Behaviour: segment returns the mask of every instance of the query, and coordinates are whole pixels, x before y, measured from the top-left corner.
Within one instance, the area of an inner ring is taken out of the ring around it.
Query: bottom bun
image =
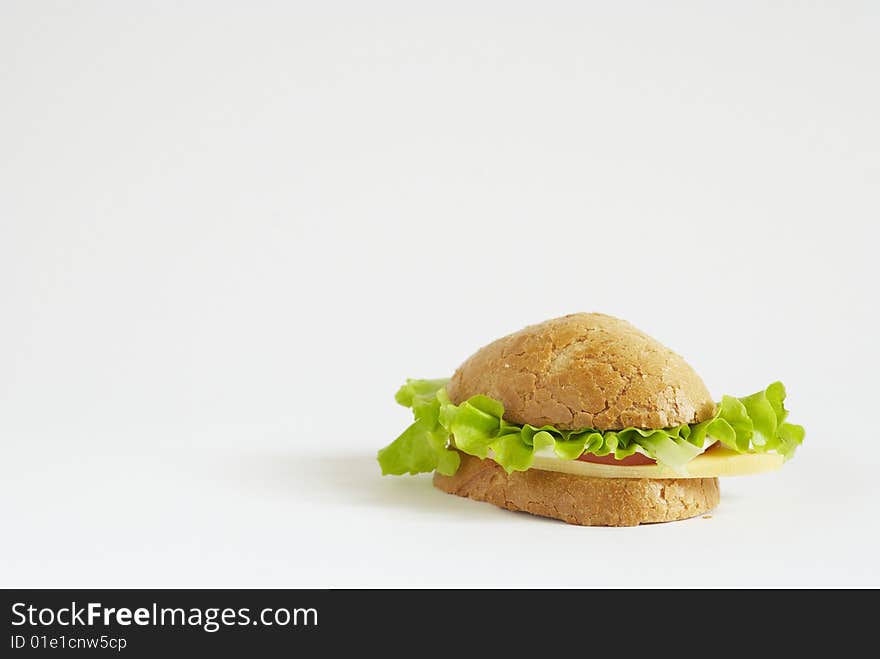
[[[490,503],[504,508],[562,520],[568,523],[587,526],[632,526],[685,519],[708,512],[718,504],[720,496],[717,478],[668,479],[595,478],[535,469],[507,474],[496,462],[460,453],[461,465],[456,474],[448,477],[435,472],[433,481],[435,486],[448,493]]]

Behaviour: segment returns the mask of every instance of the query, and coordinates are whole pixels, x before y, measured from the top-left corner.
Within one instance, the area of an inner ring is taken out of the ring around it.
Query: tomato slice
[[[585,453],[580,456],[578,460],[592,463],[619,466],[633,466],[652,465],[657,464],[655,460],[636,452],[636,453],[621,459],[616,459],[613,454],[603,456],[599,456]]]

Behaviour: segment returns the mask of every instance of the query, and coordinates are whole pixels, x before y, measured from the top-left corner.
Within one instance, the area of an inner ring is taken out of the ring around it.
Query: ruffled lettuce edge
[[[740,453],[776,452],[788,460],[803,441],[805,434],[804,427],[786,422],[788,412],[783,405],[786,393],[782,382],[774,382],[763,390],[741,398],[723,396],[713,417],[703,422],[661,429],[630,428],[604,431],[593,429],[561,430],[551,426],[516,425],[504,420],[504,408],[501,402],[484,395],[474,396],[458,405],[452,403],[446,391],[447,379],[422,380],[410,378],[398,391],[395,397],[398,403],[413,410],[415,420],[397,439],[377,453],[383,475],[415,474],[434,471],[451,476],[459,469],[460,456],[453,448],[473,456],[493,459],[508,472],[527,470],[532,466],[536,450],[550,448],[559,459],[574,460],[584,454],[609,455],[622,459],[638,451],[655,460],[660,465],[682,474],[686,464],[702,452],[707,441],[717,441],[726,447]]]

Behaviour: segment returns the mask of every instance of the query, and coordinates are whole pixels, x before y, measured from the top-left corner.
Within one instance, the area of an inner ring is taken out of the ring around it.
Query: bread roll
[[[515,424],[552,425],[560,429],[594,428],[602,431],[633,427],[653,429],[703,421],[714,414],[715,404],[700,377],[680,356],[623,320],[597,313],[577,313],[530,326],[496,341],[478,351],[458,368],[447,387],[451,400],[457,404],[476,394],[483,394],[503,402],[505,409],[505,419]]]
[[[522,511],[583,526],[635,526],[641,524],[680,520],[706,513],[719,503],[718,478],[690,479],[644,479],[592,478],[536,469],[508,474],[491,459],[480,459],[460,452],[461,466],[454,476],[434,475],[434,486],[448,493],[490,503],[514,511]]]

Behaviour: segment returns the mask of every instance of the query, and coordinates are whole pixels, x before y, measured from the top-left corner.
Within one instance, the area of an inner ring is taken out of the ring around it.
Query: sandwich
[[[392,443],[377,453],[383,475],[434,473],[433,482],[441,491],[583,526],[626,526],[679,520],[705,514],[719,504],[718,478],[775,471],[791,458],[804,438],[804,427],[787,422],[784,386],[779,382],[746,397],[723,396],[717,404],[698,375],[682,357],[623,320],[599,313],[577,313],[533,325],[488,344],[465,361],[449,379],[408,380],[396,394],[397,402],[412,409],[415,421]]]

